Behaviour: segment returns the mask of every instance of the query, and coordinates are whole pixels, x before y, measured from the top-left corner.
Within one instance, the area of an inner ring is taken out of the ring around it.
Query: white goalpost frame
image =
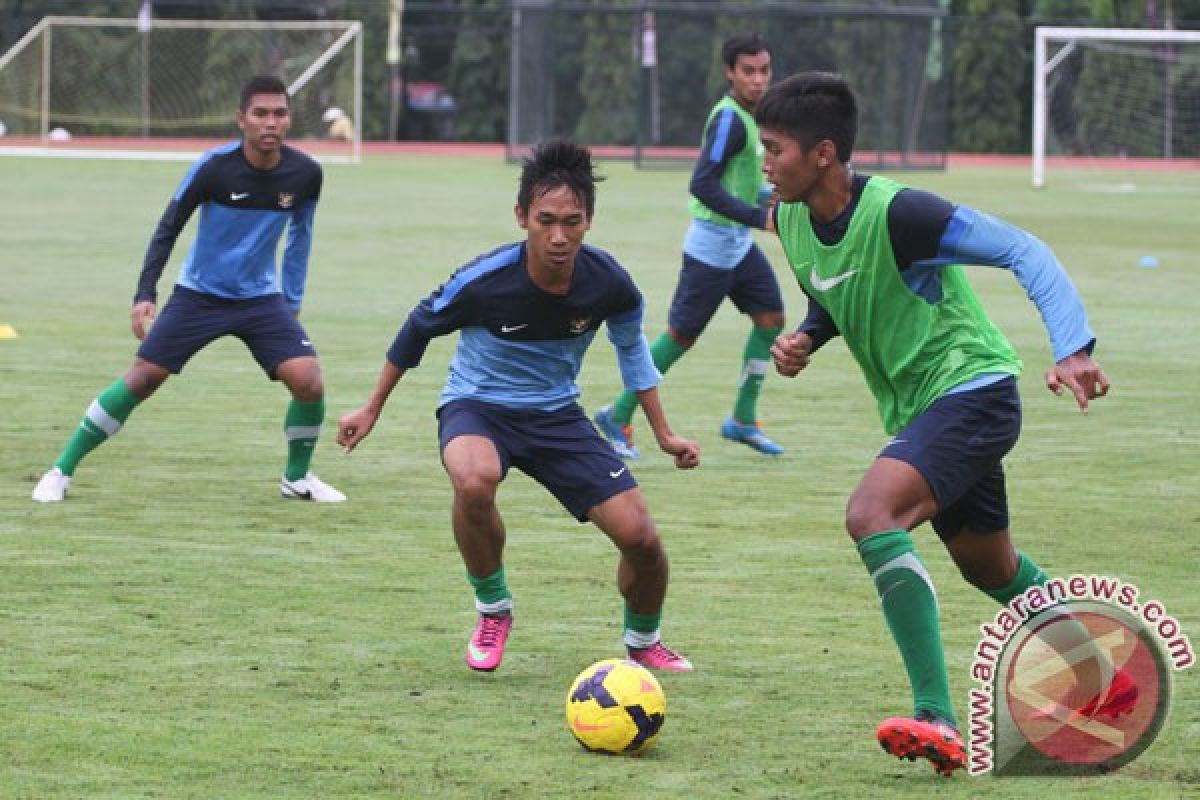
[[[1154,29],[1117,29],[1039,26],[1036,30],[1033,64],[1033,83],[1034,87],[1032,137],[1032,184],[1034,188],[1044,188],[1047,127],[1047,82],[1054,69],[1073,52],[1077,41],[1107,41],[1153,43],[1200,43],[1200,31],[1182,31]],[[1049,45],[1053,42],[1060,42],[1064,45],[1048,60]]]
[[[356,20],[309,21],[291,20],[190,20],[154,19],[151,28],[229,30],[287,30],[342,31],[340,36],[288,86],[289,95],[293,96],[308,83],[319,70],[340,53],[353,41],[354,79],[352,121],[355,129],[349,157],[327,156],[321,160],[361,164],[363,71],[363,48],[362,23]],[[50,89],[50,71],[54,26],[64,25],[87,27],[124,27],[139,29],[138,18],[122,18],[47,16],[42,19],[5,53],[0,54],[0,71],[42,34],[47,38],[42,55],[42,80],[40,104],[40,135],[44,145],[49,143]],[[45,146],[41,148],[0,148],[0,155],[29,154],[63,157],[159,160],[189,160],[199,156],[196,152],[165,152],[122,150],[68,150]]]

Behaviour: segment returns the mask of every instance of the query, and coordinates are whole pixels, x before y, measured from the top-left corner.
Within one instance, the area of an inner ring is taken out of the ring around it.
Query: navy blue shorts
[[[611,444],[601,437],[578,404],[573,403],[557,411],[517,410],[467,399],[448,402],[438,410],[440,447],[442,451],[453,438],[463,435],[480,435],[492,441],[500,457],[503,477],[513,465],[549,490],[567,510],[581,522],[588,521],[587,513],[591,508],[616,495],[638,485],[626,464],[613,453]]]
[[[275,370],[283,361],[296,357],[317,355],[303,328],[279,294],[239,300],[226,299],[177,286],[136,353],[138,357],[178,374],[193,355],[218,338],[227,335],[235,336],[243,341],[268,377],[276,379]]]
[[[741,313],[751,315],[762,312],[782,311],[784,307],[781,291],[775,274],[761,249],[755,243],[737,266],[732,269],[721,269],[710,266],[685,253],[668,318],[669,327],[687,337],[694,338],[701,334],[725,298],[729,297]]]
[[[965,527],[977,533],[992,533],[1008,529],[1009,517],[1002,459],[1017,442],[1021,425],[1021,406],[1015,378],[1008,377],[990,385],[941,397],[893,438],[879,454],[906,462],[919,471],[931,488],[939,509],[930,522],[940,537],[947,542]]]

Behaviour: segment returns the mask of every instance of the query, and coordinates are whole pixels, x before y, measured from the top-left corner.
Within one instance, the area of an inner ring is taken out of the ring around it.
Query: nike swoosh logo
[[[471,658],[475,661],[483,661],[488,657],[488,653],[485,652],[476,647],[474,644],[470,644],[469,647]]]
[[[814,288],[819,291],[828,291],[856,274],[859,270],[855,269],[844,272],[827,279],[822,278],[815,272],[815,267],[810,267],[810,281]]]
[[[250,194],[247,192],[240,193],[230,193],[230,201],[238,201],[247,198]]]
[[[626,471],[627,467],[623,467],[616,471],[609,471],[610,478],[614,479],[619,477]]]
[[[302,339],[301,342],[302,346],[310,347],[311,346],[311,341],[306,339]]]
[[[502,333],[509,333],[521,330],[528,327],[528,323],[524,324],[510,326],[506,325],[502,325],[500,329]]]
[[[576,715],[572,721],[572,726],[576,731],[585,732],[591,732],[604,730],[611,725],[600,725],[585,723]]]

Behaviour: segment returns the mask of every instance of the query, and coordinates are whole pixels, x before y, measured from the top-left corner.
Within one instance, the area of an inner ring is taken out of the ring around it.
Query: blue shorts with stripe
[[[578,404],[574,403],[554,411],[512,409],[468,399],[459,399],[447,403],[438,410],[440,448],[444,450],[451,440],[461,435],[477,435],[489,439],[495,446],[501,461],[502,479],[511,467],[516,467],[550,491],[567,510],[581,522],[588,522],[587,511],[617,494],[638,486],[627,465],[613,453],[611,444],[601,437]]]
[[[275,369],[283,362],[291,358],[305,356],[316,357],[316,352],[304,330],[279,293],[246,299],[227,299],[177,286],[136,353],[138,357],[178,374],[193,355],[221,336],[232,335],[244,342],[268,377],[276,379]]]
[[[702,333],[725,298],[729,297],[740,312],[747,315],[784,310],[782,294],[775,274],[761,249],[755,243],[733,270],[713,267],[685,253],[669,312],[668,323],[671,328],[688,337],[697,337]]]
[[[930,520],[939,537],[948,541],[966,528],[978,533],[991,533],[1008,529],[1009,519],[1004,472],[1001,461],[1017,442],[1021,425],[1021,406],[1015,377],[1008,377],[976,389],[944,395],[897,434],[878,455],[904,461],[912,466],[925,478],[938,504],[938,513]]]

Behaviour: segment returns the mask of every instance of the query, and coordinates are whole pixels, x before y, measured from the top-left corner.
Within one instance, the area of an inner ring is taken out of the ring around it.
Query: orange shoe
[[[1075,713],[1085,717],[1092,718],[1103,716],[1114,720],[1121,715],[1130,713],[1135,708],[1139,692],[1137,685],[1124,669],[1116,671],[1107,690],[1099,693]]]
[[[1124,670],[1116,670],[1108,688],[1094,696],[1085,704],[1076,710],[1069,707],[1070,700],[1062,701],[1036,710],[1031,714],[1034,720],[1061,719],[1064,711],[1072,719],[1104,717],[1114,720],[1123,714],[1131,713],[1136,706],[1139,690],[1129,673]]]
[[[939,774],[948,777],[956,770],[966,765],[965,747],[962,737],[954,726],[929,711],[921,710],[913,717],[895,717],[884,720],[877,728],[876,737],[881,747],[887,752],[897,757],[915,761],[918,756],[928,759]]]

